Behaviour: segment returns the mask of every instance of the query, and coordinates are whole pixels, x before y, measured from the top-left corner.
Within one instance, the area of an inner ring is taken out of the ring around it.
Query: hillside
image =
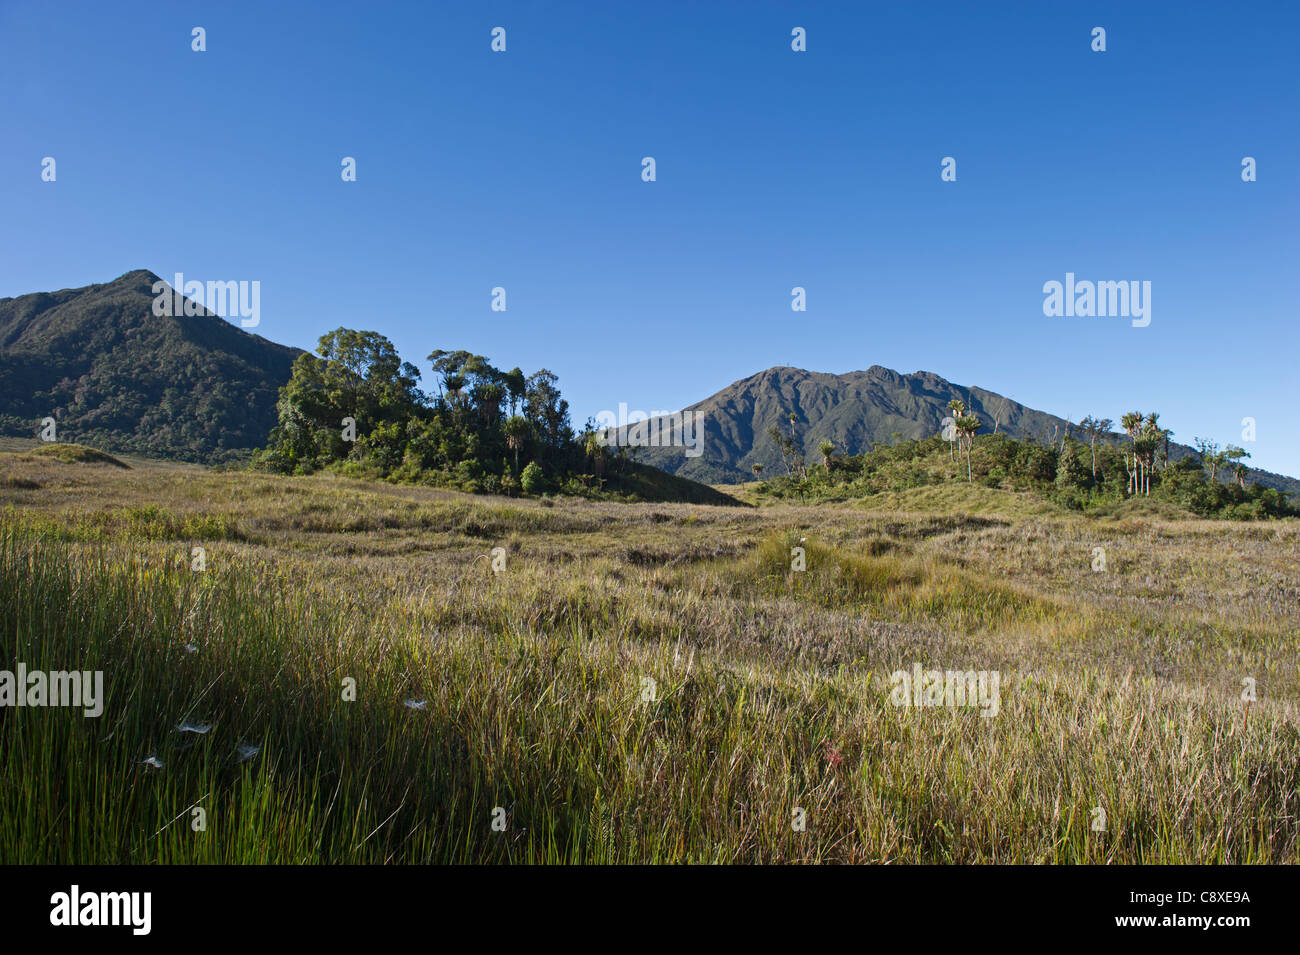
[[[152,312],[154,273],[138,269],[106,284],[0,299],[0,434],[33,437],[43,417],[56,419],[58,440],[78,442],[111,451],[124,451],[178,460],[216,462],[237,458],[262,445],[275,422],[278,390],[289,378],[291,366],[300,350],[270,342],[209,313],[193,317],[155,317]]]
[[[876,365],[865,370],[836,375],[776,366],[736,382],[684,410],[704,413],[703,454],[694,458],[686,457],[681,447],[641,448],[636,459],[676,474],[713,484],[753,481],[752,465],[761,464],[766,476],[784,473],[782,457],[767,432],[775,425],[789,435],[793,412],[796,435],[806,458],[819,461],[818,446],[824,439],[833,442],[838,454],[857,455],[878,445],[928,437],[940,433],[950,400],[961,399],[983,425],[981,431],[1047,443],[1064,433],[1066,419],[1030,408],[984,388],[960,386],[930,372],[903,374]],[[1300,480],[1252,468],[1247,480],[1292,494],[1300,494]],[[1170,444],[1171,462],[1196,453],[1186,445]],[[625,440],[626,429],[621,429],[619,439]]]

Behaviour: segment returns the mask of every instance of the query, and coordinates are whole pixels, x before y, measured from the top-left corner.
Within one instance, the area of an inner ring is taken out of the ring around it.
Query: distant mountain
[[[138,269],[106,284],[0,299],[0,434],[36,437],[41,419],[55,417],[58,440],[156,457],[208,463],[240,458],[264,443],[277,420],[277,396],[301,350],[271,342],[208,312],[192,317],[153,316],[153,273]],[[1062,433],[1067,421],[981,388],[960,386],[927,371],[906,375],[878,366],[839,375],[778,366],[741,380],[685,410],[703,412],[703,455],[688,458],[681,447],[639,449],[637,460],[690,480],[715,485],[753,480],[752,465],[759,462],[770,475],[784,471],[780,455],[767,433],[775,424],[788,434],[792,412],[806,457],[816,460],[818,443],[829,438],[839,453],[857,454],[876,444],[939,433],[950,399],[961,398],[988,430],[1047,442]],[[1300,480],[1253,469],[1248,479],[1300,496]],[[1184,445],[1171,445],[1171,459],[1196,453]]]
[[[785,472],[781,456],[767,432],[775,425],[788,435],[792,412],[806,458],[819,461],[817,446],[829,439],[841,454],[858,454],[878,444],[939,434],[951,399],[961,399],[983,423],[982,433],[997,431],[1015,438],[1048,441],[1064,433],[1066,419],[1029,408],[984,388],[960,386],[930,372],[903,374],[877,365],[865,370],[836,375],[776,366],[738,381],[684,410],[703,413],[704,442],[699,457],[686,457],[682,446],[640,448],[636,459],[676,474],[709,484],[736,483],[755,480],[751,466],[761,464],[768,475]],[[1300,480],[1253,469],[1248,480],[1300,495]],[[1171,444],[1170,457],[1174,460],[1195,453],[1189,446]],[[619,430],[619,441],[626,441],[626,428]]]
[[[199,462],[217,462],[237,457],[263,444],[276,421],[277,390],[289,380],[291,365],[301,350],[273,343],[208,312],[192,317],[156,317],[152,312],[154,273],[138,269],[106,284],[0,299],[0,434],[37,436],[40,420],[50,415],[56,420],[58,440],[89,444],[102,449]]]

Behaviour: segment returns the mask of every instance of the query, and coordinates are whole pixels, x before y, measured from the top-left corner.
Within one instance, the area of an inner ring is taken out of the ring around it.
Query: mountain
[[[56,418],[58,440],[155,457],[210,463],[236,459],[263,445],[277,420],[277,396],[301,350],[271,342],[202,309],[193,317],[154,316],[152,287],[159,277],[139,269],[106,284],[0,299],[0,434],[35,437],[44,417]],[[782,457],[767,432],[774,425],[789,433],[791,412],[806,458],[817,460],[817,445],[829,439],[840,453],[854,454],[896,438],[921,438],[940,432],[950,399],[961,398],[988,430],[1046,442],[1061,434],[1068,422],[981,388],[960,386],[928,371],[907,375],[874,365],[868,369],[839,375],[778,366],[743,379],[685,410],[703,413],[703,454],[687,458],[682,447],[641,448],[636,459],[680,477],[710,485],[753,480],[752,465],[760,462],[768,474],[783,473]],[[1247,479],[1300,496],[1300,480],[1252,469]],[[1185,445],[1170,445],[1171,460],[1196,453]]]
[[[232,459],[263,445],[276,420],[278,389],[289,380],[291,365],[301,351],[249,333],[208,311],[193,317],[157,317],[152,313],[154,273],[138,269],[106,284],[0,299],[0,433],[35,437],[44,417],[55,418],[58,438],[101,448],[190,461],[215,462]]]
[[[829,439],[840,454],[858,454],[878,444],[939,434],[951,400],[960,398],[983,423],[982,433],[997,431],[1015,438],[1049,441],[1065,432],[1067,420],[1025,406],[984,388],[960,386],[930,372],[903,374],[876,365],[867,369],[840,374],[821,373],[788,367],[774,367],[738,381],[684,410],[702,413],[704,437],[700,456],[687,457],[682,447],[644,447],[637,452],[637,460],[703,483],[720,484],[754,480],[752,465],[761,464],[767,474],[785,473],[781,455],[767,432],[776,425],[789,435],[791,412],[805,457],[820,461],[817,446]],[[1248,480],[1300,495],[1300,480],[1252,469]],[[1196,453],[1189,446],[1170,444],[1171,461]],[[611,442],[616,429],[620,444],[626,441],[627,427],[610,430]]]

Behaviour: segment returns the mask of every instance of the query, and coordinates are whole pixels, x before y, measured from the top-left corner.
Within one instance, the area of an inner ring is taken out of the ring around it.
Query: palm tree
[[[523,416],[513,415],[505,421],[503,428],[509,448],[514,451],[516,474],[519,470],[519,452],[526,442],[531,429],[529,423]]]
[[[598,433],[593,431],[587,435],[585,443],[585,452],[593,461],[593,469],[600,485],[603,489],[604,480],[603,476],[605,468],[607,453],[607,447]]]
[[[496,421],[500,411],[500,407],[506,396],[506,389],[497,383],[489,382],[475,387],[472,392],[484,424],[489,425]]]
[[[977,416],[971,415],[964,415],[956,420],[955,426],[965,445],[968,469],[968,483],[972,482],[971,455],[974,437],[981,425]]]
[[[1138,455],[1136,446],[1138,434],[1145,416],[1139,411],[1135,411],[1124,414],[1121,419],[1121,425],[1130,438],[1132,453],[1131,459],[1125,458],[1126,467],[1130,474],[1129,493],[1136,493],[1139,485],[1139,470]]]
[[[831,457],[835,448],[834,444],[829,440],[823,440],[818,447],[819,452],[823,458],[824,467],[828,473],[831,468],[832,459]]]
[[[756,477],[760,476],[764,469],[764,465],[760,463],[754,463],[751,468],[753,473]]]
[[[465,376],[454,373],[445,376],[444,382],[448,396],[458,403],[461,398],[466,381]]]
[[[1145,480],[1144,493],[1149,495],[1150,487],[1150,472],[1155,470],[1156,464],[1156,454],[1160,445],[1161,430],[1158,424],[1159,414],[1154,411],[1147,415],[1142,427],[1144,436],[1147,440],[1147,446],[1145,466],[1148,471]]]
[[[807,480],[806,463],[803,456],[802,446],[798,439],[796,428],[796,414],[792,411],[788,414],[791,430],[789,442],[790,449],[799,469],[801,482]]]
[[[952,413],[954,423],[965,415],[965,406],[963,401],[959,399],[954,399],[949,401],[947,406]],[[950,461],[954,459],[954,441],[949,441],[950,447]]]

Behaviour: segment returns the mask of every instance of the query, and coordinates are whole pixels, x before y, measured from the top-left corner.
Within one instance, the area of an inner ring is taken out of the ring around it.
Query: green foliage
[[[290,367],[299,351],[248,333],[214,314],[173,317],[152,315],[152,274],[141,269],[106,284],[0,300],[0,422],[0,433],[35,438],[42,418],[56,419],[59,439],[158,458],[210,463],[242,461],[261,443],[276,420],[275,394],[290,377]]]
[[[542,492],[545,488],[545,479],[542,469],[534,462],[530,462],[521,475],[521,486],[526,493],[536,494]]]
[[[1153,422],[1159,417],[1134,413],[1123,420],[1132,430],[1129,440],[1100,441],[1084,426],[1085,444],[1069,436],[1051,445],[990,434],[961,438],[970,431],[957,428],[962,454],[956,457],[950,444],[938,435],[921,441],[905,441],[859,455],[834,459],[833,468],[813,466],[803,480],[798,473],[771,478],[759,486],[758,493],[769,497],[819,501],[841,501],[938,484],[969,481],[990,488],[1034,493],[1067,509],[1107,514],[1129,497],[1146,498],[1201,517],[1252,520],[1300,514],[1282,491],[1245,481],[1244,469],[1230,470],[1245,452],[1229,457],[1211,446],[1205,469],[1197,458],[1189,457],[1170,463],[1163,456],[1163,440],[1168,435]],[[1209,477],[1211,464],[1216,470],[1216,480]],[[1221,480],[1229,473],[1237,483]]]
[[[339,328],[321,337],[316,354],[299,355],[278,400],[278,421],[253,463],[257,468],[299,476],[325,470],[341,474],[493,494],[539,494],[554,490],[577,496],[605,495],[630,499],[681,500],[734,504],[734,500],[684,479],[658,475],[621,454],[612,456],[596,439],[592,427],[575,435],[556,375],[544,368],[528,377],[518,368],[503,373],[482,356],[465,351],[435,350],[427,357],[437,378],[437,395],[427,396],[417,386],[420,370],[401,360],[390,341],[377,332]]]

